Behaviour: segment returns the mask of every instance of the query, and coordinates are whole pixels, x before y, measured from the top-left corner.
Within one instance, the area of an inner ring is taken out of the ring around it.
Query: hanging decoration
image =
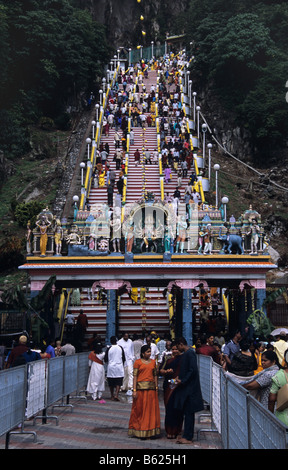
[[[141,287],[140,290],[140,304],[142,308],[142,313],[141,322],[142,330],[146,330],[147,320],[146,304],[147,304],[146,292],[146,288],[145,287]]]
[[[147,303],[146,293],[146,289],[145,287],[141,287],[140,290],[140,304],[143,305]]]
[[[227,323],[229,326],[229,303],[227,298],[225,294],[222,291],[222,304],[223,304],[226,317]]]
[[[170,328],[170,332],[172,340],[175,339],[175,330],[176,314],[175,316],[176,310],[176,299],[172,294],[168,294],[168,300],[169,316]]]
[[[142,325],[142,330],[146,330],[147,322],[147,318],[146,307],[144,303],[142,306],[142,322],[141,327]]]
[[[131,292],[129,296],[131,298],[132,304],[137,304],[138,302],[138,288],[136,287],[131,289]]]
[[[287,291],[284,291],[286,292],[282,292],[284,293],[282,294],[286,304],[288,304],[288,298]]]
[[[235,312],[234,296],[232,293],[231,298],[231,311],[234,312]]]
[[[252,313],[255,309],[255,289],[251,289],[251,303]]]

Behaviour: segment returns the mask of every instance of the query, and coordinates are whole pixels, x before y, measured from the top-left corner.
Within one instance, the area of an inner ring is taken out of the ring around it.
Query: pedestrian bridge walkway
[[[103,397],[106,403],[92,400],[85,392],[89,373],[88,360],[88,352],[75,355],[44,360],[5,370],[0,372],[0,446],[7,449],[86,449],[117,450],[117,456],[120,449],[141,449],[162,452],[171,449],[174,455],[178,452],[191,448],[200,449],[287,449],[287,428],[242,387],[225,374],[223,369],[206,356],[197,356],[202,393],[205,405],[203,412],[196,414],[194,439],[192,445],[181,445],[172,440],[166,438],[164,427],[165,412],[160,380],[159,394],[161,422],[161,435],[158,439],[144,441],[128,437],[128,425],[131,408],[131,398],[123,394],[119,402],[109,400],[110,394],[107,387]]]

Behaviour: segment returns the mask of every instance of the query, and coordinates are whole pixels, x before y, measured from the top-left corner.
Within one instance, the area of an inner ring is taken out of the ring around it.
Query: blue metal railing
[[[283,423],[279,420],[259,402],[243,387],[226,374],[222,367],[213,362],[212,357],[197,355],[200,381],[204,401],[209,405],[210,409],[212,425],[210,429],[199,430],[201,431],[213,431],[217,430],[221,436],[223,447],[226,449],[287,449],[287,429]]]
[[[73,356],[62,357],[34,362],[22,366],[0,371],[0,436],[6,434],[6,448],[8,448],[10,435],[15,434],[32,434],[36,440],[36,432],[24,431],[24,421],[32,417],[45,419],[54,418],[58,421],[57,416],[47,416],[47,408],[53,406],[73,407],[68,401],[69,395],[75,392],[80,399],[80,390],[86,390],[89,372],[88,353],[81,353]],[[199,430],[199,434],[204,431],[217,431],[220,435],[224,449],[287,449],[287,430],[284,424],[280,421],[240,385],[227,376],[224,370],[209,357],[197,355],[200,381],[203,398],[210,410],[212,426],[208,429]],[[19,431],[11,431],[18,426]],[[60,399],[62,404],[56,404]],[[63,398],[67,398],[66,405]]]

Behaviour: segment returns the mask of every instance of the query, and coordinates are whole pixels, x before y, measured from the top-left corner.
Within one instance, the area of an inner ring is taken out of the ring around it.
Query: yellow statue
[[[46,255],[46,251],[48,239],[48,235],[47,233],[48,229],[51,225],[46,216],[44,215],[36,222],[36,226],[39,228],[40,232],[40,256],[44,256]]]

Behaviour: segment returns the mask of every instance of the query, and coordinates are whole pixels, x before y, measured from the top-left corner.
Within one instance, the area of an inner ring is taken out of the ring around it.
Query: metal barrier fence
[[[58,424],[58,420],[57,416],[47,416],[47,408],[53,406],[68,406],[73,410],[73,406],[69,402],[69,395],[76,392],[76,398],[87,398],[79,395],[81,391],[86,389],[89,374],[88,353],[81,353],[72,356],[62,357],[32,362],[25,365],[0,371],[0,436],[6,434],[6,439],[5,448],[9,448],[9,442],[11,434],[32,434],[35,440],[37,439],[36,432],[24,431],[24,421],[34,417],[34,423],[37,418],[43,419],[43,424],[50,418],[56,419],[56,424]],[[62,399],[62,404],[55,404]],[[65,405],[64,401],[65,396],[67,400]]]
[[[243,387],[226,374],[222,367],[216,364],[211,357],[199,355],[197,357],[199,370],[200,382],[204,401],[209,405],[212,423],[211,429],[200,429],[199,432],[208,431],[218,431],[221,436],[223,447],[227,449],[287,449],[287,429],[283,423],[279,420],[259,402]]]
[[[0,371],[0,436],[6,434],[5,448],[9,448],[9,442],[11,434],[32,434],[37,439],[36,432],[24,430],[24,421],[34,417],[34,421],[39,418],[45,423],[47,419],[55,418],[58,425],[58,416],[47,416],[47,408],[59,406],[70,407],[73,411],[73,407],[69,402],[69,398],[87,398],[79,394],[86,389],[89,372],[88,352],[74,355],[29,363],[22,366]],[[215,364],[210,357],[197,355],[201,388],[204,400],[210,408],[212,426],[208,429],[201,429],[197,432],[216,431],[221,435],[222,442],[224,449],[287,449],[287,427],[265,408],[239,384],[232,380],[219,365]]]

